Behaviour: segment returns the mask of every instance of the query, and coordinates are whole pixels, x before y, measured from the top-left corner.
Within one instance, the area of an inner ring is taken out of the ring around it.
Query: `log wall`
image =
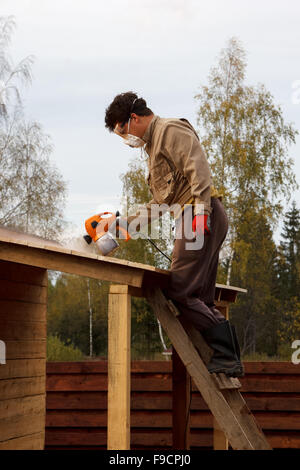
[[[44,449],[45,427],[46,383],[46,332],[47,270],[4,261],[0,261],[0,340],[6,344],[6,364],[0,364],[0,450],[7,449],[17,450],[22,449]]]

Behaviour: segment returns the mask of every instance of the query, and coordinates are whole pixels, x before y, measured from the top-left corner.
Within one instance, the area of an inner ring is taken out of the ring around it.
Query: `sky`
[[[23,91],[23,100],[27,119],[38,121],[51,137],[54,148],[51,158],[67,183],[68,191],[65,219],[79,232],[84,230],[84,221],[93,214],[105,210],[115,211],[120,208],[122,189],[121,174],[127,172],[129,161],[140,151],[126,147],[117,136],[108,132],[104,125],[105,109],[118,93],[132,91],[145,98],[150,108],[161,117],[185,117],[196,127],[197,103],[194,98],[201,85],[206,85],[211,67],[216,63],[221,50],[232,36],[238,37],[247,53],[247,65],[246,84],[251,85],[264,84],[274,97],[275,103],[281,106],[286,120],[300,130],[300,27],[300,2],[296,0],[279,1],[275,0],[212,0],[208,1],[184,0],[47,0],[0,0],[0,16],[14,15],[17,25],[10,48],[10,54],[15,64],[30,54],[35,56],[32,85]],[[300,186],[300,135],[296,145],[290,148],[289,155],[294,158],[296,178]],[[292,196],[299,204],[300,190]]]

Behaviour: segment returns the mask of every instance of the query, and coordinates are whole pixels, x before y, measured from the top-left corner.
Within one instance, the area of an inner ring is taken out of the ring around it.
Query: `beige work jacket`
[[[211,173],[205,152],[200,143],[198,135],[187,119],[162,118],[155,114],[142,138],[146,143],[145,150],[149,157],[147,161],[149,171],[147,180],[153,199],[146,205],[150,215],[151,204],[166,204],[170,206],[176,204],[183,208],[184,204],[190,203],[203,205],[203,212],[209,215],[211,211],[211,197],[221,197],[213,186]],[[181,209],[174,211],[175,218],[179,216]]]

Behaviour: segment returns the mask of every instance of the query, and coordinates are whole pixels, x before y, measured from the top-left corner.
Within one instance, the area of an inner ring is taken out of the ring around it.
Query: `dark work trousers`
[[[165,295],[172,300],[183,316],[190,320],[198,330],[202,331],[212,327],[225,320],[225,318],[217,309],[214,304],[215,292],[215,285],[216,281],[219,257],[219,252],[228,230],[228,218],[222,202],[216,198],[211,198],[211,204],[212,210],[210,216],[211,230],[209,235],[205,235],[202,239],[202,248],[188,250],[186,243],[191,244],[195,239],[191,230],[187,238],[184,231],[184,224],[191,226],[194,214],[194,210],[192,206],[186,206],[182,217],[176,220],[176,225],[175,242],[172,257],[170,282],[168,286],[164,291]],[[182,238],[177,235],[181,234]]]

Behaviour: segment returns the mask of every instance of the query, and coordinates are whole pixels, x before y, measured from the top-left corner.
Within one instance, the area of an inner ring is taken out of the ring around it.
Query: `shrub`
[[[50,335],[47,339],[47,361],[75,361],[84,359],[84,356],[81,350],[75,347],[69,342],[65,344],[60,340],[58,336]]]

